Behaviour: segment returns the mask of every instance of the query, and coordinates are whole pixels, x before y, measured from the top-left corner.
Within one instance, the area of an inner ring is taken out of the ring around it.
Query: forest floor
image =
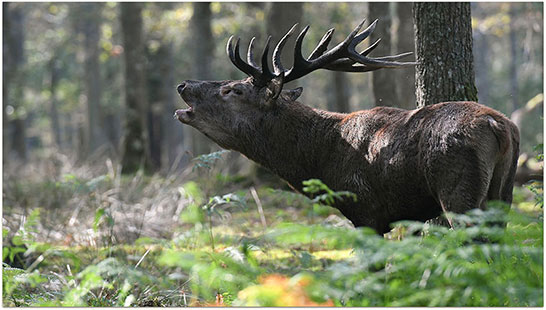
[[[455,229],[413,222],[401,222],[387,235],[380,237],[369,229],[356,229],[336,210],[293,192],[277,181],[265,182],[248,175],[230,175],[222,164],[222,152],[199,157],[188,169],[167,174],[122,176],[115,164],[108,160],[90,165],[74,165],[64,158],[4,170],[3,191],[3,306],[396,306],[543,306],[543,201],[542,184],[536,183],[514,189],[513,208],[494,202],[488,211],[474,210],[464,215],[454,215]]]

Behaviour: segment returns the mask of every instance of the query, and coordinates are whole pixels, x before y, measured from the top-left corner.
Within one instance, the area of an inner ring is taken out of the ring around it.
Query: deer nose
[[[186,85],[186,83],[181,83],[181,84],[177,86],[177,90],[179,94],[183,94],[182,93]]]

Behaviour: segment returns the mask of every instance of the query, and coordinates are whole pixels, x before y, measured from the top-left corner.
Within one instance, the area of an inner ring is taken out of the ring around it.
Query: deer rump
[[[358,202],[342,202],[335,206],[356,226],[370,226],[380,233],[389,232],[391,223],[400,220],[428,220],[441,215],[443,210],[460,213],[476,208],[485,208],[488,200],[502,200],[509,204],[512,200],[512,191],[519,149],[519,136],[517,127],[499,112],[473,102],[445,102],[410,111],[395,108],[381,107],[349,114],[341,120],[339,132],[342,138],[330,167],[325,167],[324,182],[333,188],[348,190],[357,194]]]

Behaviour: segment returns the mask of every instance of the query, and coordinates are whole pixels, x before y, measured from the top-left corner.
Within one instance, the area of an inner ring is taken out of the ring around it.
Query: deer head
[[[277,114],[280,108],[297,104],[296,100],[302,93],[302,87],[283,91],[283,85],[306,75],[318,69],[349,72],[364,72],[387,68],[401,68],[416,65],[412,62],[398,62],[398,60],[413,53],[409,52],[397,55],[372,58],[367,55],[379,44],[379,39],[360,53],[356,51],[356,46],[369,36],[376,27],[377,19],[358,35],[357,34],[365,22],[363,21],[349,34],[345,40],[328,51],[328,47],[334,32],[333,28],[327,31],[309,57],[305,59],[302,54],[302,44],[309,27],[305,27],[297,37],[294,50],[294,66],[290,69],[285,69],[281,62],[281,55],[284,45],[296,29],[297,23],[288,31],[277,44],[272,55],[272,70],[268,61],[271,36],[268,38],[261,56],[261,66],[257,65],[254,59],[253,48],[255,37],[250,42],[247,54],[247,62],[241,59],[239,50],[240,38],[233,44],[233,36],[229,38],[227,45],[227,54],[234,65],[250,77],[242,80],[214,81],[185,81],[176,88],[189,107],[175,111],[174,117],[183,123],[194,127],[225,148],[240,150],[237,146],[241,143],[242,130],[255,127],[268,114]]]

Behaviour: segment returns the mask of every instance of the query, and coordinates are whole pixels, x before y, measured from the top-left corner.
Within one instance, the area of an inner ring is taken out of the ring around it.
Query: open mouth
[[[180,121],[184,123],[189,122],[193,116],[193,107],[191,103],[185,102],[187,104],[188,108],[182,109],[177,109],[174,114],[174,119],[178,119]]]

